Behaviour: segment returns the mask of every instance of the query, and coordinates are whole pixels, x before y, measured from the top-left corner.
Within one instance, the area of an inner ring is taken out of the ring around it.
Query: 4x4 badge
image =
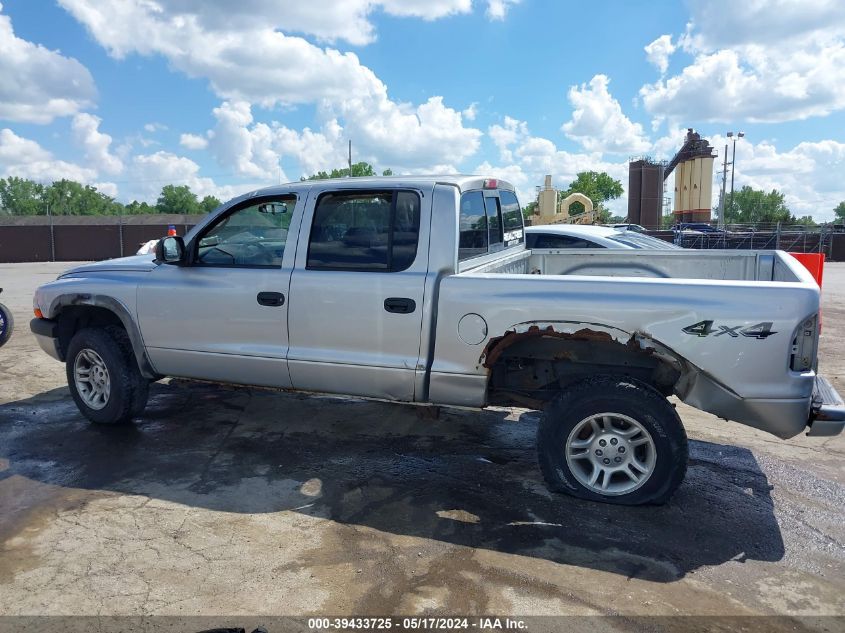
[[[740,336],[759,339],[764,339],[777,333],[771,330],[774,322],[763,322],[750,326],[744,328],[740,325],[734,326],[722,325],[714,326],[714,320],[703,320],[689,326],[682,328],[682,332],[700,337],[704,337],[712,335],[716,337],[726,335],[732,338],[736,338]]]

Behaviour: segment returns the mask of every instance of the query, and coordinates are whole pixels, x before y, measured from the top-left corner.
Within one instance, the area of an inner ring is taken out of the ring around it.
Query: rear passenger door
[[[292,384],[297,389],[350,394],[409,401],[414,399],[415,371],[419,362],[423,298],[428,255],[427,226],[421,230],[421,215],[429,218],[430,208],[421,214],[424,197],[416,190],[348,190],[317,190],[309,198],[290,287],[288,358]],[[431,195],[424,198],[430,207]]]

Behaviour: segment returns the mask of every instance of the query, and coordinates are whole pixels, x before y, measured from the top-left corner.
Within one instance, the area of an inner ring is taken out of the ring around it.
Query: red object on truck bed
[[[825,257],[824,253],[789,253],[805,266],[815,279],[821,289],[822,284]]]

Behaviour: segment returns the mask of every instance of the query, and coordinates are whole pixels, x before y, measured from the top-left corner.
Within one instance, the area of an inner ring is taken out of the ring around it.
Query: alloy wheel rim
[[[644,485],[653,473],[656,465],[656,449],[652,436],[641,423],[626,415],[609,412],[589,416],[576,424],[566,440],[565,451],[567,465],[580,484],[595,493],[606,496],[616,496],[630,493]]]
[[[86,348],[80,351],[77,355],[74,362],[74,379],[77,392],[85,404],[92,409],[101,410],[108,404],[110,393],[110,375],[105,363],[98,353],[91,349]]]

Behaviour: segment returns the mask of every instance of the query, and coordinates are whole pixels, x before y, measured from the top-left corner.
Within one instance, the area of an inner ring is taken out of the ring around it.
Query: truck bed
[[[701,251],[567,250],[538,249],[515,252],[444,278],[439,290],[436,347],[432,362],[431,395],[438,401],[477,405],[484,397],[488,369],[484,364],[483,349],[464,343],[456,326],[466,316],[478,315],[490,332],[545,332],[560,336],[599,333],[621,344],[658,348],[680,359],[688,371],[678,395],[691,405],[789,438],[804,429],[814,384],[815,372],[790,370],[790,358],[802,324],[816,322],[819,288],[808,271],[790,255],[781,251]]]
[[[487,273],[594,276],[728,281],[813,282],[812,277],[799,262],[783,251],[691,250],[668,251],[589,249],[534,249],[500,259],[462,272],[476,274]]]

